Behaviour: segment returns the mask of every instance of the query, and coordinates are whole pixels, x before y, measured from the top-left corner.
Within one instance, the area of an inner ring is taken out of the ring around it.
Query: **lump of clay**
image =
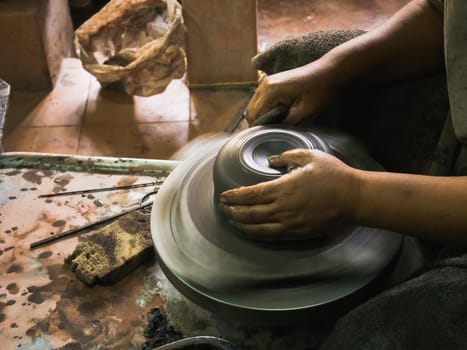
[[[181,5],[175,0],[111,0],[108,4],[76,30],[75,45],[84,68],[93,75],[104,86],[121,89],[130,95],[148,96],[163,92],[172,79],[181,78],[185,72],[185,56],[183,48],[184,31],[181,19]]]

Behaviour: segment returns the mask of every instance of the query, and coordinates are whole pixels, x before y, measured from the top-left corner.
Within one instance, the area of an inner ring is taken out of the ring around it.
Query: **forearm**
[[[443,23],[442,14],[432,7],[428,0],[414,0],[399,11],[382,25],[367,33],[343,44],[330,51],[323,59],[331,63],[335,67],[339,85],[347,85],[351,83],[368,83],[395,80],[419,75],[443,69]]]
[[[357,171],[359,181],[358,204],[355,208],[355,220],[357,224],[383,228],[436,241],[453,242],[467,245],[467,177],[438,177],[377,172]]]

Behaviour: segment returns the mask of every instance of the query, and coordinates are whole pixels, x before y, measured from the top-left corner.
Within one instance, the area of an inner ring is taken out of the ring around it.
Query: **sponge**
[[[112,284],[118,281],[144,262],[152,258],[154,254],[154,250],[150,233],[150,225],[149,221],[150,215],[140,211],[136,211],[126,214],[110,224],[106,225],[100,231],[85,237],[76,247],[74,251],[65,259],[65,265],[69,267],[76,275],[80,280],[89,285],[93,285],[97,283],[106,284]]]

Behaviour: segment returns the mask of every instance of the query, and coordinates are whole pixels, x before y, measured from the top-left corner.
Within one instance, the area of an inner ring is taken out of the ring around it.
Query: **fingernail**
[[[269,158],[267,158],[269,162],[273,162],[281,159],[282,157],[282,155],[280,154],[276,155],[271,155],[267,157]]]

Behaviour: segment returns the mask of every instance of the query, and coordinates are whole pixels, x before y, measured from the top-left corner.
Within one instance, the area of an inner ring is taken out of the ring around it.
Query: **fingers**
[[[246,234],[252,238],[269,241],[293,241],[321,236],[322,232],[307,231],[303,229],[295,227],[286,226],[282,223],[278,222],[273,222],[253,224],[243,223],[231,220],[228,223],[241,232]]]
[[[276,216],[277,210],[273,203],[253,205],[228,205],[220,203],[219,208],[229,219],[229,224],[244,233],[263,240],[276,240],[284,235],[285,227]]]
[[[258,118],[265,115],[276,107],[282,106],[285,110],[285,114],[281,111],[281,120],[288,116],[288,107],[291,103],[287,93],[283,91],[283,90],[277,82],[278,78],[277,75],[264,77],[252,97],[246,109],[245,117],[251,127],[253,126]]]
[[[257,185],[237,188],[223,192],[220,196],[220,202],[224,204],[233,205],[247,205],[266,204],[274,202],[276,198],[275,180],[267,182],[261,183]]]
[[[251,99],[247,107],[245,116],[247,121],[250,126],[254,125],[255,120],[259,118],[260,116],[264,115],[276,106],[277,102],[270,98],[269,94],[264,95],[262,92],[261,84],[265,84],[262,82]]]
[[[276,239],[277,236],[284,234],[285,226],[274,217],[275,211],[272,205],[268,204],[267,205],[245,206],[233,206],[220,204],[220,210],[229,218],[228,223],[240,231],[257,238],[271,240]]]
[[[270,156],[268,159],[270,166],[276,168],[283,168],[289,166],[290,164],[294,164],[300,167],[302,167],[311,162],[315,159],[316,153],[321,151],[317,150],[299,149],[292,150],[286,151],[279,155]]]
[[[291,125],[295,125],[302,121],[306,116],[311,114],[307,110],[305,105],[298,101],[293,102],[291,101],[283,95],[274,97],[274,94],[270,92],[264,92],[260,84],[260,86],[250,101],[247,107],[245,116],[250,126],[274,123],[282,123]],[[269,121],[258,123],[259,119],[267,117],[270,113]]]
[[[275,215],[277,213],[277,209],[271,204],[249,205],[242,206],[240,205],[226,205],[221,203],[219,206],[220,210],[231,219],[236,222],[240,222],[244,224],[256,224],[261,223],[276,222]]]
[[[283,240],[285,239],[290,240],[289,236],[284,235],[284,228],[282,224],[278,223],[254,224],[246,224],[233,221],[228,222],[238,230],[249,235],[258,239],[265,240]]]

